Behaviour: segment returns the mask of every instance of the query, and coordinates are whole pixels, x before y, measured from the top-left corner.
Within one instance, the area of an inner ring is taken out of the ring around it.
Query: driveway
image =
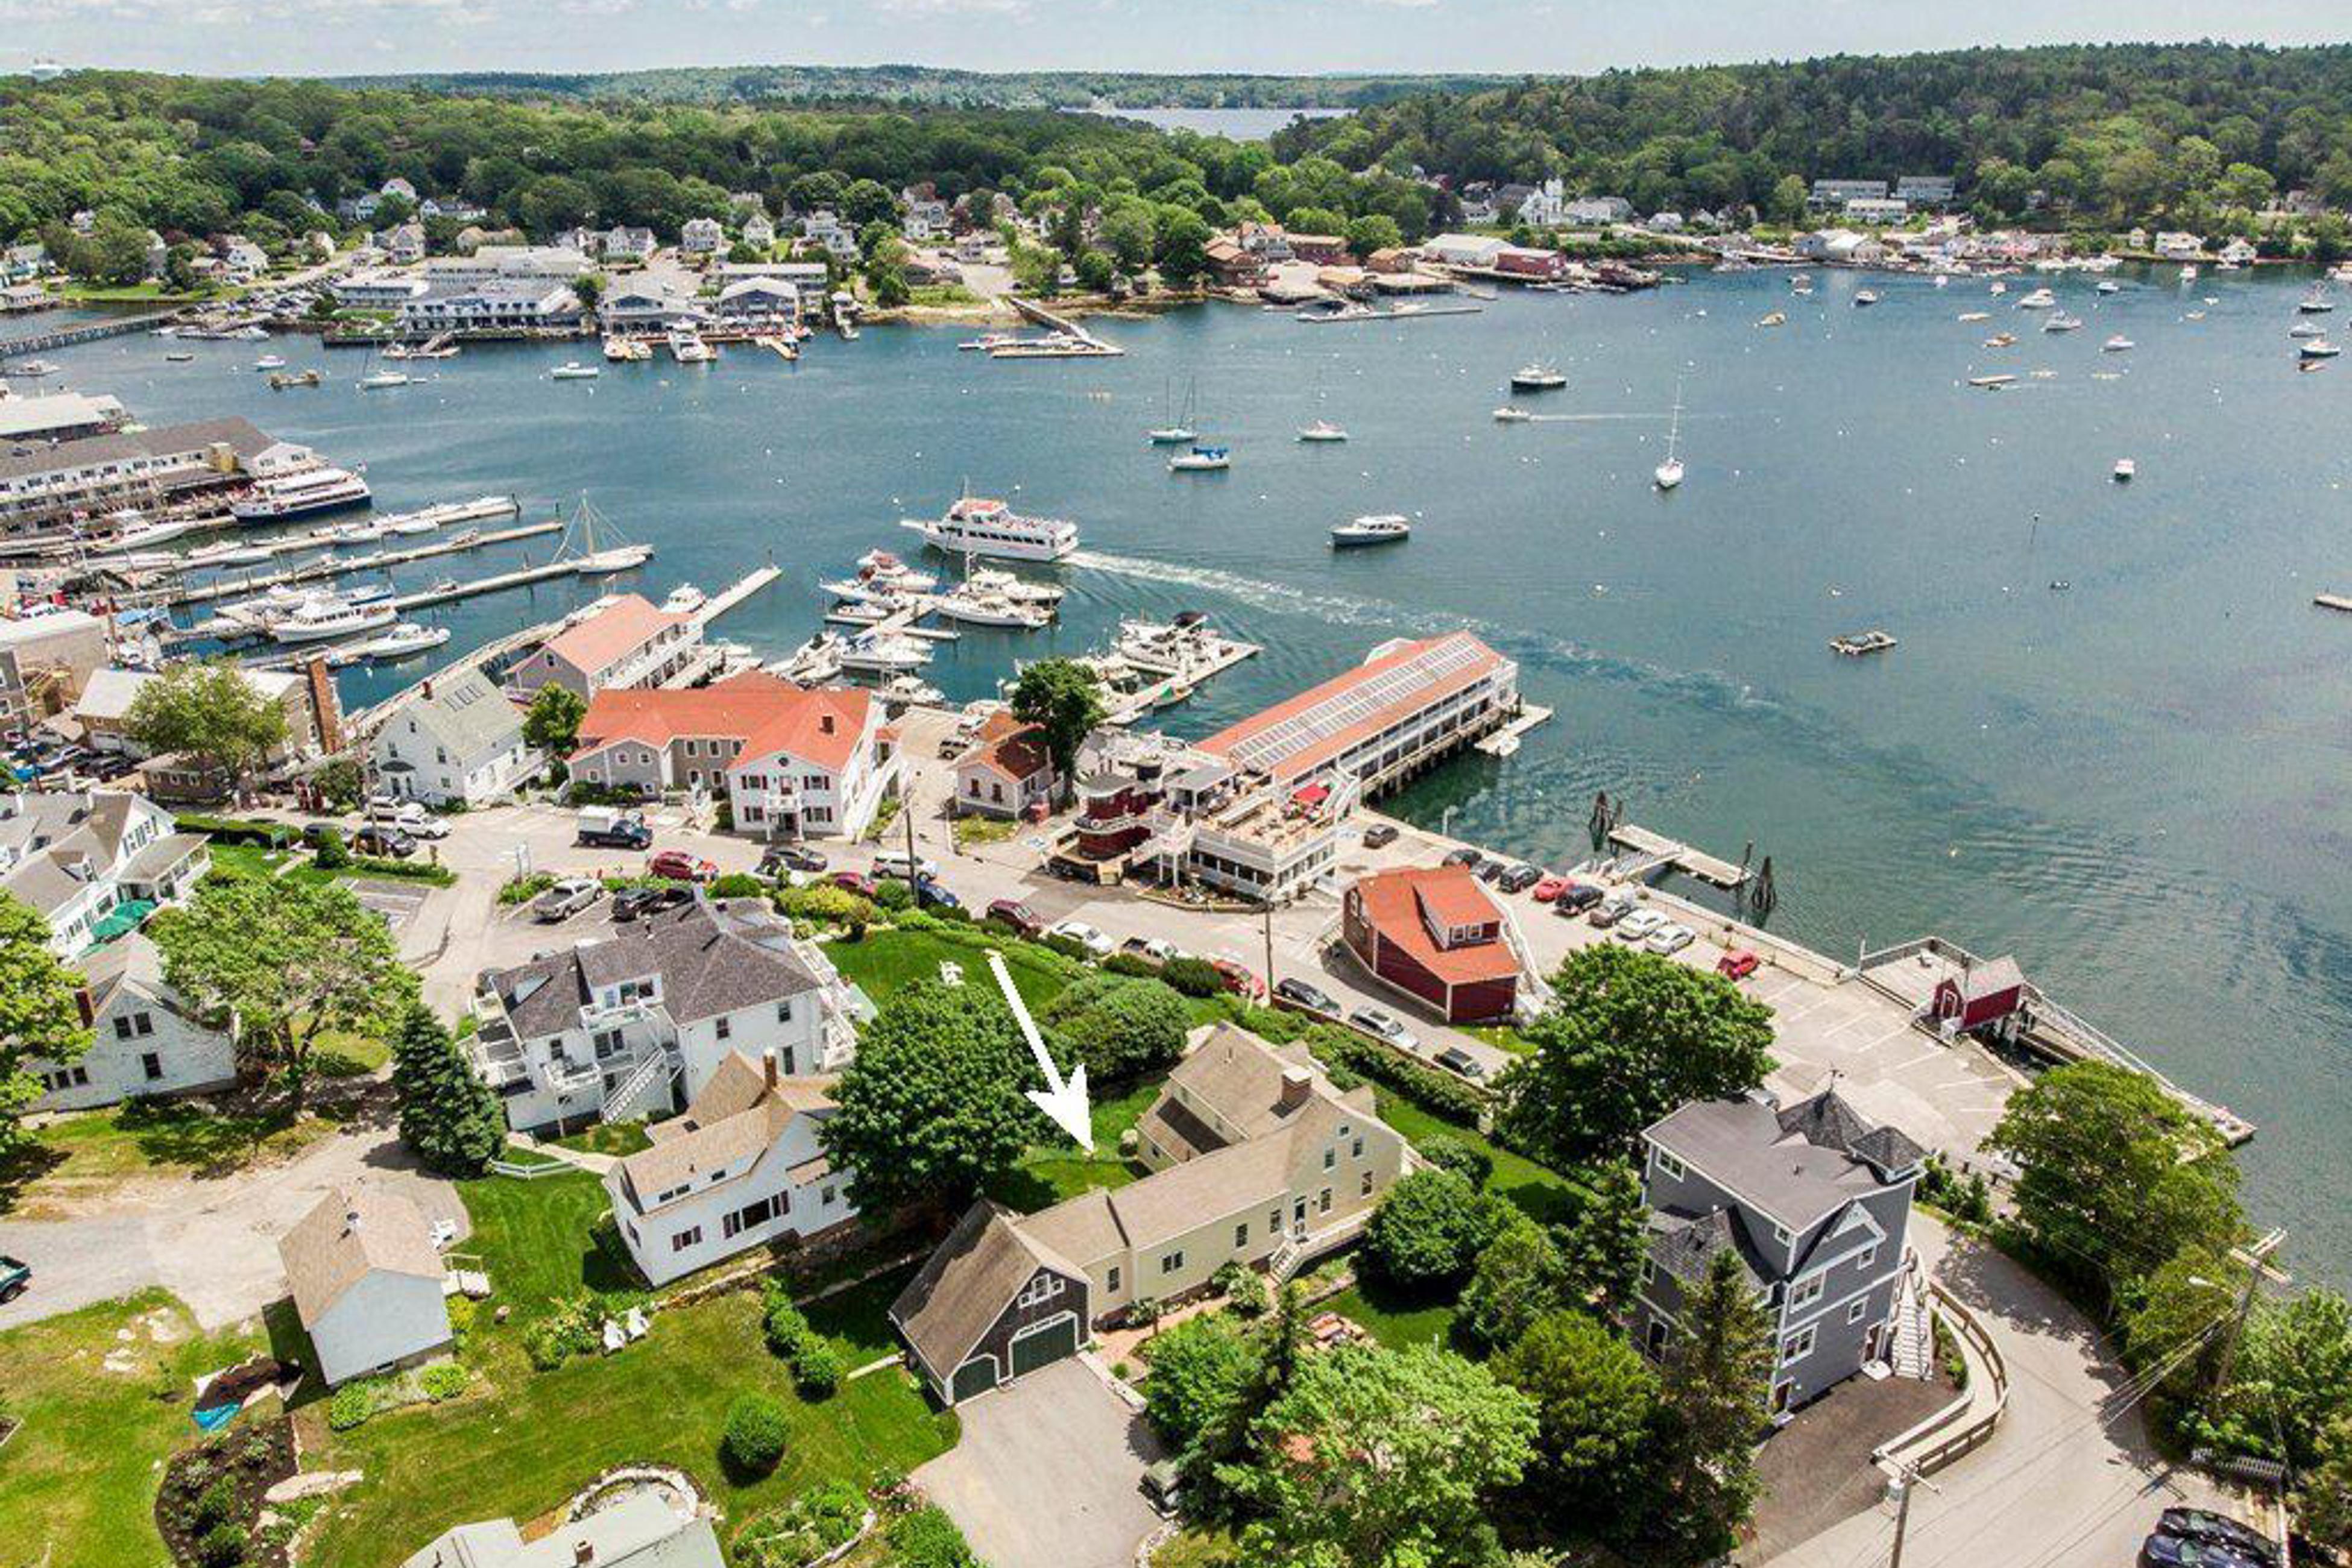
[[[924,1491],[954,1520],[981,1560],[994,1568],[1129,1568],[1138,1543],[1160,1521],[1139,1490],[1142,1471],[1163,1454],[1139,1413],[1132,1412],[1083,1361],[1072,1357],[959,1406],[962,1436],[957,1447],[914,1473]]]

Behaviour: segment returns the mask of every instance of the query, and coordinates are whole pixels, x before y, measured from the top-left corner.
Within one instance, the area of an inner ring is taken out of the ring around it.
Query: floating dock
[[[1633,852],[1639,859],[1635,865],[1622,870],[1625,876],[1636,877],[1669,866],[1721,889],[1733,890],[1745,884],[1752,873],[1747,869],[1636,824],[1620,824],[1608,831],[1610,841]]]
[[[1518,716],[1500,729],[1482,737],[1475,743],[1475,749],[1484,754],[1500,758],[1511,758],[1519,749],[1523,737],[1552,717],[1554,710],[1531,705],[1522,706]]]
[[[456,554],[541,536],[564,527],[560,520],[549,520],[468,537],[453,536],[404,549],[378,552],[364,558],[330,558],[273,572],[195,585],[180,585],[165,591],[158,601],[173,606],[210,602],[265,591],[278,587],[387,569],[444,555]]]
[[[1220,637],[1205,657],[1133,692],[1122,695],[1109,705],[1106,722],[1124,727],[1157,709],[1172,706],[1187,699],[1201,685],[1262,652],[1262,646]]]
[[[1475,303],[1441,304],[1416,304],[1391,307],[1364,307],[1338,310],[1306,309],[1296,313],[1294,319],[1304,324],[1345,324],[1373,321],[1407,320],[1444,316],[1456,316],[1482,313],[1484,307]]]
[[[1004,300],[1026,319],[1061,334],[1072,341],[1063,343],[1012,342],[989,350],[991,360],[1074,359],[1124,356],[1125,350],[1097,337],[1072,319],[1060,315],[1030,299],[1008,295]]]

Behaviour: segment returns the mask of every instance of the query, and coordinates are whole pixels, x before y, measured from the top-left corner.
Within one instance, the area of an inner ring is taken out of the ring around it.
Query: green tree
[[[213,1019],[233,1020],[240,1057],[281,1075],[296,1109],[305,1102],[314,1047],[322,1037],[341,1033],[382,1036],[416,993],[416,977],[398,964],[390,929],[383,918],[361,905],[350,887],[339,882],[312,883],[292,879],[229,878],[204,881],[189,905],[159,913],[149,930],[163,955],[166,980]]]
[[[1613,1160],[1588,1171],[1584,1181],[1589,1193],[1560,1240],[1564,1291],[1567,1300],[1606,1316],[1624,1313],[1633,1302],[1648,1243],[1646,1205],[1638,1171],[1629,1160]]]
[[[1108,292],[1118,275],[1118,268],[1112,256],[1102,249],[1084,248],[1077,254],[1074,267],[1078,287],[1087,293],[1101,294]]]
[[[1189,288],[1199,283],[1209,271],[1206,247],[1213,235],[1207,223],[1189,208],[1164,205],[1155,212],[1157,229],[1157,267],[1162,282],[1171,288]]]
[[[2218,1369],[2222,1344],[2214,1323],[2235,1312],[2235,1293],[2231,1281],[2242,1279],[2242,1270],[2223,1253],[2203,1246],[2190,1246],[2130,1288],[2121,1328],[2125,1354],[2131,1365],[2144,1372],[2178,1361],[2158,1387],[2168,1399],[2186,1399],[2210,1386]]]
[[[1006,1173],[1045,1125],[1020,1091],[1036,1072],[1016,1023],[992,987],[947,987],[918,980],[892,997],[861,1035],[859,1049],[835,1092],[839,1110],[823,1124],[821,1137],[835,1169],[847,1169],[856,1207],[878,1217],[904,1205],[929,1203],[961,1208],[984,1186]]]
[[[288,737],[286,710],[268,697],[231,661],[224,658],[171,665],[142,685],[124,719],[128,736],[151,753],[182,752],[226,773],[237,789]]]
[[[79,1002],[83,977],[64,965],[48,948],[52,932],[40,913],[8,894],[0,894],[0,1158],[16,1149],[24,1137],[20,1115],[45,1090],[27,1069],[33,1061],[67,1065],[78,1061],[92,1041],[91,1031],[83,1025]]]
[[[1801,222],[1805,215],[1809,190],[1803,179],[1795,173],[1783,175],[1775,184],[1767,205],[1767,214],[1773,222],[1785,225],[1793,225]]]
[[[1461,1326],[1474,1340],[1492,1352],[1515,1343],[1537,1319],[1562,1304],[1563,1260],[1544,1228],[1525,1216],[1515,1214],[1478,1254],[1461,1299]]]
[[[1462,1177],[1449,1171],[1429,1168],[1404,1176],[1383,1193],[1366,1232],[1365,1254],[1389,1280],[1410,1291],[1447,1289],[1462,1281],[1511,1213],[1507,1204],[1476,1192]]]
[[[431,1173],[455,1178],[477,1178],[484,1176],[505,1145],[506,1123],[497,1097],[474,1071],[464,1053],[427,1008],[413,1003],[404,1012],[393,1044],[391,1077],[399,1103],[399,1134]]]
[[[1685,1296],[1679,1331],[1668,1340],[1653,1452],[1659,1467],[1660,1489],[1655,1511],[1648,1520],[1657,1556],[1666,1562],[1688,1565],[1712,1562],[1731,1551],[1759,1494],[1753,1451],[1763,1420],[1766,1383],[1776,1359],[1771,1326],[1749,1276],[1735,1251],[1717,1251],[1706,1275]]]
[[[2192,1244],[2223,1249],[2242,1238],[2245,1224],[2236,1194],[2237,1172],[2218,1133],[2146,1074],[2104,1061],[2087,1061],[2053,1069],[2011,1100],[1987,1146],[2014,1160],[2020,1171],[2011,1192],[2018,1224],[2054,1267],[2110,1297]]]
[[[605,281],[601,274],[583,274],[572,282],[573,295],[583,309],[592,312],[597,308],[604,296]],[[541,694],[556,685],[551,682],[549,685],[541,688]]]
[[[1507,1071],[1500,1082],[1506,1124],[1520,1145],[1561,1166],[1633,1151],[1642,1129],[1686,1101],[1741,1094],[1759,1086],[1770,1066],[1771,1012],[1719,975],[1616,944],[1603,944],[1571,954],[1554,977],[1555,998],[1524,1034],[1535,1051]]]
[[[2222,1393],[2221,1411],[2231,1447],[2306,1468],[2318,1462],[2323,1437],[2332,1425],[2352,1414],[2352,1301],[2332,1289],[2314,1289],[2281,1303],[2264,1303],[2250,1322],[2236,1364],[2232,1385]]]
[[[1401,246],[1404,242],[1403,232],[1396,220],[1385,214],[1373,213],[1348,220],[1343,234],[1349,249],[1359,260],[1367,259],[1377,251]]]
[[[1182,1054],[1192,1016],[1182,998],[1161,981],[1098,972],[1083,977],[1053,998],[1041,1011],[1037,1019],[1066,1050],[1056,1055],[1085,1063],[1091,1081],[1099,1085],[1128,1083],[1150,1071],[1172,1065]]]
[[[1531,1401],[1479,1366],[1446,1352],[1421,1346],[1403,1352],[1346,1344],[1306,1358],[1288,1390],[1264,1410],[1254,1427],[1260,1457],[1255,1464],[1222,1466],[1220,1475],[1260,1513],[1242,1535],[1243,1560],[1278,1568],[1423,1568],[1485,1562],[1498,1550],[1486,1504],[1498,1491],[1517,1482],[1533,1456],[1538,1423]]]
[[[773,1471],[784,1455],[791,1426],[782,1406],[773,1396],[755,1390],[738,1395],[729,1408],[719,1446],[721,1458],[731,1472],[743,1477],[761,1477]]]
[[[2316,1464],[2303,1473],[2297,1500],[2301,1525],[2308,1536],[2340,1551],[2352,1547],[2352,1412],[2336,1417],[2319,1440]]]
[[[1034,662],[1023,668],[1011,697],[1011,708],[1015,718],[1040,727],[1062,790],[1073,788],[1077,755],[1086,738],[1107,716],[1098,676],[1088,667],[1066,657],[1052,657]]]
[[[1251,1398],[1260,1386],[1264,1354],[1254,1335],[1227,1314],[1214,1313],[1186,1319],[1150,1343],[1145,1358],[1151,1372],[1145,1383],[1146,1414],[1169,1448],[1190,1465],[1225,1458],[1238,1443],[1254,1408]]]
[[[559,761],[568,757],[577,748],[580,726],[586,713],[586,701],[560,682],[551,681],[538,688],[527,707],[521,724],[524,741],[549,758]]]
[[[1661,1398],[1658,1377],[1643,1357],[1596,1319],[1578,1312],[1563,1310],[1544,1313],[1491,1363],[1495,1375],[1532,1399],[1538,1419],[1538,1458],[1528,1476],[1529,1492],[1548,1517],[1606,1538],[1619,1538],[1637,1524],[1646,1501],[1643,1485],[1651,1469],[1649,1445]]]

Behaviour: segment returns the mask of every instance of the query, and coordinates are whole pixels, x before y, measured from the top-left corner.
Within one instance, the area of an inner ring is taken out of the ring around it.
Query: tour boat
[[[1880,297],[1876,292],[1867,289],[1859,290],[1853,298],[1852,304],[1854,308],[1863,308],[1874,306],[1879,302]]]
[[[707,601],[707,594],[693,583],[681,583],[673,589],[666,597],[661,605],[663,612],[674,615],[690,615],[701,609]]]
[[[282,355],[268,354],[260,357],[254,362],[253,369],[257,371],[271,371],[283,370],[288,362]]]
[[[1297,439],[1303,443],[1344,443],[1349,439],[1346,430],[1327,421],[1318,420],[1298,430]]]
[[[560,381],[594,379],[601,374],[601,367],[572,361],[552,369],[549,373],[549,380]]]
[[[1506,405],[1496,409],[1493,413],[1494,420],[1498,423],[1523,423],[1533,419],[1532,412],[1513,406]]]
[[[1221,471],[1231,467],[1230,448],[1196,444],[1169,460],[1168,468],[1171,473]]]
[[[1509,387],[1516,392],[1526,392],[1560,390],[1568,384],[1567,377],[1554,367],[1532,363],[1513,373],[1509,380]]]
[[[985,558],[1052,561],[1066,558],[1079,548],[1077,526],[1066,520],[1032,517],[1013,512],[1003,500],[966,496],[959,498],[939,519],[903,518],[900,526],[920,535],[928,544],[947,553]]]
[[[926,645],[909,637],[866,632],[851,638],[841,646],[837,656],[841,669],[876,674],[895,674],[917,669],[929,663],[932,653]]]
[[[2103,352],[2122,352],[2130,350],[2136,347],[2134,340],[2124,335],[2119,333],[2111,336],[2102,344]]]
[[[1347,523],[1333,526],[1328,532],[1333,549],[1359,548],[1402,541],[1411,536],[1411,522],[1401,514],[1360,516]]]
[[[2112,477],[2118,482],[2130,482],[2137,475],[2136,460],[2126,457],[2116,460],[2112,472]]]
[[[368,485],[356,472],[322,463],[290,473],[266,476],[256,481],[251,497],[231,504],[231,515],[241,524],[280,522],[297,517],[367,505],[372,497]]]
[[[2303,341],[2299,347],[2300,355],[2306,360],[2332,359],[2341,353],[2342,350],[2325,338],[2316,338]]]
[[[305,601],[292,610],[265,622],[268,633],[277,643],[292,644],[334,640],[390,626],[397,622],[399,611],[388,601],[363,603],[323,596]]]

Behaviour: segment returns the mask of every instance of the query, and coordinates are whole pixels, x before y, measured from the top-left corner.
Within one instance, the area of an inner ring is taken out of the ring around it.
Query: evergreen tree
[[[505,1143],[505,1122],[496,1096],[476,1073],[452,1038],[427,1009],[416,1003],[406,1009],[393,1045],[392,1076],[399,1102],[400,1137],[433,1173],[456,1178],[483,1176]]]
[[[1639,1173],[1630,1162],[1620,1160],[1597,1167],[1589,1179],[1591,1193],[1560,1240],[1566,1297],[1604,1316],[1624,1312],[1633,1299],[1647,1245],[1646,1213]]]
[[[1717,1251],[1706,1276],[1685,1297],[1680,1331],[1667,1343],[1655,1452],[1662,1472],[1662,1495],[1653,1521],[1660,1560],[1683,1565],[1714,1562],[1732,1550],[1759,1493],[1752,1450],[1763,1423],[1766,1383],[1775,1361],[1770,1325],[1748,1274],[1735,1251]]]

